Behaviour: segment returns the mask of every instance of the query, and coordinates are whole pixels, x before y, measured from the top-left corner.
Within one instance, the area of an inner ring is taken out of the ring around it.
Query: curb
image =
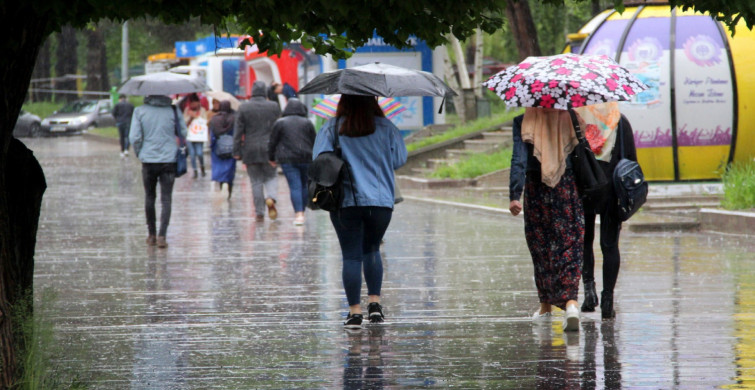
[[[82,136],[88,139],[94,140],[96,141],[109,143],[119,145],[120,141],[118,139],[89,133],[82,133]]]
[[[702,227],[706,230],[711,230],[719,232],[740,234],[745,235],[751,235],[755,236],[755,213],[751,212],[732,211],[716,209],[704,208],[699,210],[699,219]]]

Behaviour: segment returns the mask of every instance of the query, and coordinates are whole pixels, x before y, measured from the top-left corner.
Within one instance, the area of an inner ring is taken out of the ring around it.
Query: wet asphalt
[[[538,305],[531,262],[524,239],[522,219],[412,201],[397,204],[382,250],[385,270],[382,297],[387,323],[352,332],[342,328],[347,306],[341,283],[340,248],[326,212],[308,210],[306,225],[295,227],[285,179],[280,176],[279,220],[255,222],[249,182],[239,164],[232,200],[212,184],[209,176],[195,180],[188,175],[176,180],[167,249],[147,248],[140,165],[133,156],[121,159],[115,145],[76,136],[25,140],[42,164],[48,181],[39,227],[34,280],[37,311],[52,332],[45,349],[51,369],[60,384],[79,382],[96,389],[252,389],[256,388],[353,389],[447,388],[600,389],[639,388],[747,388],[755,385],[755,244],[751,237],[700,233],[621,233],[622,263],[616,293],[616,320],[601,321],[600,312],[582,314],[579,332],[564,334],[558,314],[550,324],[533,325],[529,318]],[[597,289],[601,291],[600,257],[596,265]]]

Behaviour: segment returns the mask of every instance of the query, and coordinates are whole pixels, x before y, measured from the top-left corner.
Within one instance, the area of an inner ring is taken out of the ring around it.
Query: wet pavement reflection
[[[248,179],[239,172],[231,201],[206,178],[194,180],[189,175],[176,180],[167,249],[146,248],[140,166],[135,158],[120,159],[116,146],[79,137],[24,140],[40,160],[48,180],[39,229],[34,282],[38,301],[46,290],[55,293],[47,311],[54,328],[53,366],[62,374],[73,373],[97,389],[195,389],[300,388],[388,389],[415,387],[585,389],[652,388],[744,388],[754,385],[755,244],[751,238],[697,233],[623,233],[621,245],[623,261],[616,292],[617,319],[601,322],[600,312],[583,314],[580,332],[563,334],[559,315],[549,324],[532,325],[529,317],[537,305],[531,261],[524,239],[522,219],[409,201],[397,205],[383,248],[384,269],[383,300],[387,323],[348,333],[341,325],[348,308],[341,285],[340,248],[326,212],[308,212],[305,226],[295,227],[285,180],[281,177],[278,221],[255,222]],[[601,287],[599,258],[596,265],[598,291]]]

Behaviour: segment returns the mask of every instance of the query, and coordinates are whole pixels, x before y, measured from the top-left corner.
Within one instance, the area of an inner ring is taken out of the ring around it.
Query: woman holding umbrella
[[[349,307],[349,313],[344,324],[345,328],[360,328],[363,320],[360,299],[363,271],[368,289],[368,318],[371,323],[381,323],[384,319],[380,298],[383,273],[382,259],[379,251],[380,243],[391,220],[394,202],[394,171],[406,163],[407,151],[399,131],[384,115],[374,96],[363,96],[344,94],[339,101],[336,116],[324,124],[315,140],[313,156],[334,150],[335,137],[339,137],[342,157],[348,165],[349,173],[343,181],[344,198],[340,209],[329,214],[338,237],[343,257],[342,279]]]
[[[577,306],[577,299],[584,246],[584,211],[571,167],[570,154],[578,143],[568,111],[540,108],[527,108],[524,115],[515,118],[513,129],[514,148],[512,157],[510,181],[510,211],[515,217],[524,209],[520,199],[524,192],[525,224],[525,236],[532,258],[540,306],[533,316],[533,320],[542,320],[551,318],[552,306],[558,307],[565,311],[563,325],[564,331],[577,331],[579,323],[579,310]]]

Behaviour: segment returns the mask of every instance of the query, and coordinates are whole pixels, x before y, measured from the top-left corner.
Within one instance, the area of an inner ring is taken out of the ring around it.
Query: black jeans
[[[159,181],[161,193],[160,199],[161,203],[161,214],[159,236],[165,236],[171,215],[172,193],[176,171],[176,163],[142,163],[142,174],[145,193],[145,210],[149,235],[156,235],[156,212],[155,208],[156,194],[156,188]]]
[[[621,222],[614,211],[613,213],[610,206],[608,210],[600,214],[601,218],[600,233],[600,245],[603,256],[603,291],[613,292],[617,279],[620,266],[620,262],[619,239],[621,227]],[[583,282],[587,282],[594,281],[594,257],[593,244],[595,233],[595,214],[585,210],[585,217],[584,256],[582,268],[582,272]]]
[[[122,123],[117,123],[117,125],[119,136],[121,152],[127,151],[129,147],[129,143],[130,123],[126,122],[120,122]]]
[[[330,213],[330,218],[338,237],[343,257],[342,279],[349,306],[359,304],[363,271],[368,290],[368,295],[380,295],[383,275],[382,259],[380,253],[380,243],[389,225],[393,209],[384,207],[348,207]]]

